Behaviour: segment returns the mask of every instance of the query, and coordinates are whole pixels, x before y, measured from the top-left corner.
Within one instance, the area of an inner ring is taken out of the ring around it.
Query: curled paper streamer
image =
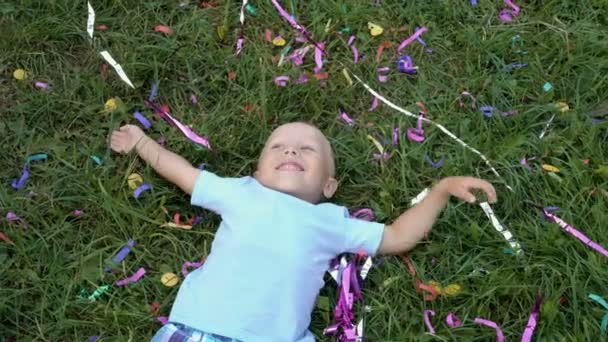
[[[315,52],[314,56],[316,67],[313,69],[315,74],[316,73],[320,72],[323,67],[323,50],[325,46],[324,42],[321,42],[315,45]]]
[[[400,54],[403,49],[414,41],[424,33],[428,31],[428,27],[420,27],[409,37],[400,43],[400,44],[397,49],[397,52]]]
[[[156,98],[158,94],[158,89],[159,83],[160,82],[156,81],[152,83],[150,93],[148,97],[149,102],[150,101],[154,101]]]
[[[132,275],[126,278],[116,281],[115,285],[120,287],[132,283],[136,282],[140,280],[140,278],[144,276],[146,272],[144,268],[142,267],[141,267]]]
[[[236,53],[237,57],[242,51],[244,44],[244,40],[245,42],[244,36],[239,36],[236,43]]]
[[[299,48],[295,50],[294,51],[287,59],[293,61],[294,64],[298,66],[302,65],[305,57],[309,50],[310,50],[311,46],[304,46],[306,47]]]
[[[114,59],[106,50],[100,52],[101,56],[113,67],[121,79],[126,83],[132,88],[134,89],[135,88],[126,74],[123,69],[121,65],[117,63]]]
[[[372,257],[368,256],[365,261],[361,268],[360,273],[361,278],[364,280],[367,276],[369,272],[369,271],[373,265],[373,262]]]
[[[430,316],[434,316],[436,315],[434,311],[432,310],[424,310],[423,312],[423,316],[424,322],[431,335],[435,335],[435,330],[431,323]]]
[[[473,109],[477,108],[476,107],[476,98],[470,93],[466,91],[463,91],[459,97],[458,96],[459,105],[461,108],[465,105],[463,101],[463,96],[466,97],[470,98],[472,100],[471,107]]]
[[[481,324],[487,326],[496,330],[497,340],[497,342],[504,342],[504,336],[502,331],[498,325],[498,324],[492,321],[488,320],[478,317],[476,317],[474,321],[477,324]]]
[[[392,43],[390,42],[382,42],[378,47],[376,54],[376,62],[379,63],[380,61],[381,56],[385,48],[388,48],[392,46]]]
[[[352,126],[356,125],[355,124],[354,120],[345,112],[341,110],[340,111],[338,118],[339,119],[341,119],[349,125]]]
[[[532,310],[528,321],[525,329],[523,333],[521,342],[531,342],[536,327],[540,309],[542,303],[542,299],[539,295],[536,300],[535,304]]]
[[[191,103],[195,105],[198,103],[198,100],[195,94],[191,94],[190,99]]]
[[[139,186],[134,190],[133,195],[134,198],[138,199],[143,192],[151,189],[151,185],[148,183],[143,183],[143,184]]]
[[[153,27],[153,30],[156,32],[162,33],[166,35],[170,35],[173,34],[173,30],[171,28],[164,25],[157,25]]]
[[[410,75],[414,75],[417,74],[418,67],[414,66],[412,58],[408,55],[404,55],[399,57],[396,63],[397,68],[400,72],[405,73]]]
[[[483,113],[483,115],[487,118],[488,118],[492,117],[496,108],[495,108],[491,106],[483,106],[478,109]]]
[[[9,222],[13,222],[17,223],[26,229],[27,225],[24,220],[13,212],[11,212],[9,211],[6,216],[6,218]]]
[[[279,4],[277,0],[270,0],[275,7],[279,13],[281,17],[285,20],[296,30],[318,49],[322,51],[322,53],[327,54],[311,37],[303,26],[302,26]]]
[[[581,232],[563,220],[559,217],[549,212],[548,210],[544,209],[543,211],[545,216],[548,220],[557,224],[564,230],[575,237],[581,241],[590,248],[594,250],[607,257],[608,257],[608,250],[592,240]]]
[[[48,155],[45,153],[36,153],[38,154],[31,155],[27,157],[26,162],[29,163],[33,162],[34,161],[45,161],[48,159]]]
[[[155,302],[151,303],[149,312],[151,313],[149,314],[156,315],[158,313],[158,309],[160,305],[161,304],[157,301],[153,301]]]
[[[462,321],[454,314],[452,313],[448,313],[448,314],[446,317],[446,321],[447,325],[451,328],[456,328],[461,326],[462,325]]]
[[[346,266],[342,273],[342,281],[339,290],[339,297],[338,302],[334,311],[334,323],[325,329],[323,334],[336,336],[339,341],[355,341],[361,339],[362,328],[358,329],[352,322],[354,318],[353,308],[354,302],[362,300],[362,296],[356,269],[355,261],[350,261]]]
[[[13,179],[11,183],[11,186],[15,189],[19,190],[20,189],[24,186],[26,182],[29,177],[28,165],[26,162],[23,167],[23,171],[21,177],[17,180],[18,179]]]
[[[354,44],[354,41],[356,36],[352,35],[349,39],[347,45],[350,46],[353,53],[353,58],[354,64],[357,64],[359,60],[359,52],[357,48]]]
[[[204,264],[204,259],[203,261],[197,262],[193,262],[187,261],[183,263],[181,270],[182,275],[185,277],[189,274],[188,268],[190,267],[194,267],[196,270]]]
[[[274,79],[274,83],[278,86],[281,87],[285,87],[290,79],[290,77],[288,76],[278,76]]]
[[[488,202],[480,202],[480,206],[486,215],[490,220],[492,225],[507,241],[516,255],[523,255],[523,251],[520,245],[514,238],[513,234],[502,225],[495,215]]]
[[[146,130],[150,129],[152,125],[148,119],[138,111],[137,110],[134,114],[134,118],[139,121]]]
[[[604,299],[598,295],[592,293],[588,295],[588,299],[589,298],[595,301],[599,304],[602,305],[608,312],[608,302]],[[602,332],[605,333],[608,329],[608,313],[606,313],[602,319],[600,327]]]
[[[116,264],[117,264],[123,261],[130,252],[131,250],[130,248],[134,246],[134,241],[133,239],[129,239],[126,245],[121,248],[113,258],[112,261]],[[108,266],[107,265],[103,270],[107,272],[111,271],[112,267]]]
[[[94,27],[95,18],[95,14],[94,10],[89,1],[87,1],[88,9],[87,28],[87,32],[90,37],[91,41],[93,39]]]
[[[168,112],[157,105],[150,101],[144,100],[147,106],[151,108],[160,116],[171,125],[178,128],[187,138],[196,143],[205,147],[211,151],[211,145],[206,137],[202,137],[198,135],[190,128],[171,116]]]
[[[502,177],[491,164],[487,157],[480,152],[476,149],[471,147],[443,126],[427,118],[422,117],[422,120],[427,122],[433,125],[438,128],[444,133],[457,142],[462,146],[479,156],[497,177],[503,179]],[[396,105],[384,97],[374,90],[367,84],[362,81],[356,74],[352,74],[364,87],[368,92],[377,97],[384,103],[390,107],[408,116],[413,117],[418,117],[410,112]],[[513,191],[512,187],[506,184],[505,185],[509,190]]]
[[[373,221],[375,218],[374,214],[372,209],[368,208],[364,208],[356,210],[350,216],[361,220],[368,221]]]

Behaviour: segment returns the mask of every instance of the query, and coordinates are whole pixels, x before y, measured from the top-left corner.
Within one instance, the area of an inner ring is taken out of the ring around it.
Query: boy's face
[[[260,157],[257,170],[254,175],[259,182],[265,186],[278,191],[289,194],[312,203],[317,203],[324,197],[331,198],[337,189],[337,183],[333,176],[334,170],[333,157],[329,143],[323,134],[315,127],[302,123],[290,123],[278,127],[267,140]]]

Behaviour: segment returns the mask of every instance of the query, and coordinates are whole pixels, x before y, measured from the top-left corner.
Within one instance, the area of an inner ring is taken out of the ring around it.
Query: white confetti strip
[[[517,256],[518,255],[523,255],[523,251],[520,245],[514,238],[513,234],[502,225],[495,215],[488,202],[481,202],[480,205],[482,209],[486,215],[490,220],[492,225],[507,241]]]
[[[105,50],[100,52],[100,53],[105,60],[115,69],[121,79],[126,83],[132,88],[134,89],[135,88],[126,74],[122,68],[122,66],[116,62],[112,56],[106,51]]]
[[[429,188],[425,188],[422,192],[419,193],[416,197],[411,200],[410,205],[413,206],[414,206],[421,202],[428,194],[430,190]]]
[[[93,37],[94,29],[95,16],[95,12],[89,1],[87,3],[88,7],[88,11],[87,28],[87,32],[91,39],[92,41]]]

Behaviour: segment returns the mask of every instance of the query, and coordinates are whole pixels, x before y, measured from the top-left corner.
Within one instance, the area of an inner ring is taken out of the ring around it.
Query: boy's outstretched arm
[[[116,152],[123,153],[128,153],[135,149],[140,157],[155,169],[155,171],[166,179],[179,187],[188,194],[192,193],[195,184],[200,171],[182,157],[164,148],[149,137],[138,127],[133,125],[125,125],[112,132],[110,143],[111,148]]]
[[[473,204],[477,200],[472,191],[479,190],[484,191],[490,203],[496,202],[496,192],[492,185],[488,182],[477,178],[469,177],[448,177],[440,181],[419,204],[403,213],[391,224],[385,226],[382,240],[378,252],[380,254],[399,254],[407,251],[411,249],[429,233],[438,216],[446,206],[450,197],[453,196]]]

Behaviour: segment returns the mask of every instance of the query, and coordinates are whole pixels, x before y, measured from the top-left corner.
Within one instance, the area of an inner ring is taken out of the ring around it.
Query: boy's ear
[[[336,179],[332,177],[330,177],[326,182],[323,189],[323,193],[324,197],[328,199],[332,197],[335,193],[337,191],[338,183]]]

